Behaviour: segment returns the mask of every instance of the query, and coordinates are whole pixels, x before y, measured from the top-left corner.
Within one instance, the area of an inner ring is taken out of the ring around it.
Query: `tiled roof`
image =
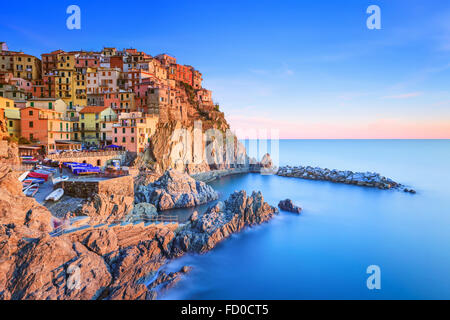
[[[86,106],[88,107],[84,107],[79,113],[100,113],[109,107],[101,106]]]

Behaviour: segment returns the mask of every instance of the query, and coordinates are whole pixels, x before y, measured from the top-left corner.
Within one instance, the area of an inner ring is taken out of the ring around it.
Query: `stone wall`
[[[56,155],[49,155],[48,158],[58,161],[63,162],[74,162],[87,163],[96,166],[102,167],[106,166],[107,162],[111,160],[119,160],[123,163],[126,157],[126,152],[122,151],[108,151],[106,152],[96,152],[76,153],[72,153]]]
[[[76,180],[62,181],[61,186],[64,190],[66,195],[79,198],[87,198],[91,197],[95,194],[116,195],[127,196],[134,197],[134,180],[132,176],[123,176],[123,177],[101,180]]]

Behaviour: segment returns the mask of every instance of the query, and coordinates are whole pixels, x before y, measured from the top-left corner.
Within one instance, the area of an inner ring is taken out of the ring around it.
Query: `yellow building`
[[[41,79],[41,63],[40,59],[30,55],[22,53],[12,53],[13,61],[13,73],[14,77],[29,80],[37,80]]]
[[[0,97],[0,107],[3,111],[9,136],[19,138],[21,134],[20,125],[20,109],[15,107],[14,106],[14,100],[9,99]]]
[[[70,107],[83,106],[87,106],[86,76],[77,70],[76,65],[77,55],[73,53],[62,53],[58,55],[58,61],[56,65],[55,85],[56,84],[55,96],[64,100],[65,103]]]
[[[71,86],[72,92],[71,91],[72,100],[67,104],[70,106],[83,106],[83,107],[87,105],[87,96],[86,79],[86,75],[83,74],[79,72],[76,72],[72,74],[72,88]]]
[[[102,133],[103,123],[107,123],[115,120],[117,117],[116,113],[110,107],[96,106],[90,106],[83,108],[80,112],[79,124],[80,123],[79,127],[81,134],[81,140],[85,143],[93,144],[99,146],[102,144],[103,140]]]

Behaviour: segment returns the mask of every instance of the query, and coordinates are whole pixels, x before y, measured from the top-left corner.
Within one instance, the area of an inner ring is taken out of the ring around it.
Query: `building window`
[[[51,102],[49,102],[48,105],[49,109],[52,110],[52,106],[53,107]]]
[[[123,137],[122,140],[123,143],[126,143],[126,137]]]
[[[33,128],[33,121],[29,121],[29,128]]]
[[[29,112],[29,116],[32,116],[33,115],[33,111],[31,109]]]
[[[115,143],[119,142],[118,141],[117,137],[115,137],[114,140]]]
[[[12,127],[13,127],[13,121],[9,121],[9,126]]]
[[[81,114],[81,119],[85,120],[83,119],[85,119],[84,114]]]
[[[117,134],[117,128],[114,128],[114,133]]]

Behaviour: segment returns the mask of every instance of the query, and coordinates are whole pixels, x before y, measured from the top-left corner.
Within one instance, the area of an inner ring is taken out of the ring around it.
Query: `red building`
[[[42,75],[44,75],[51,72],[52,71],[57,68],[58,60],[59,55],[65,53],[63,50],[57,50],[50,53],[45,53],[41,55],[42,65]]]
[[[193,67],[176,64],[172,64],[169,68],[168,77],[170,79],[183,82],[192,85],[193,74],[192,73],[192,68]]]
[[[123,57],[121,56],[111,56],[110,58],[109,56],[110,62],[110,67],[113,68],[118,68],[122,70],[123,72]]]
[[[56,93],[56,76],[53,74],[47,74],[43,76],[43,91],[44,97],[50,98],[54,98]]]
[[[45,88],[44,81],[42,80],[35,80],[33,81],[32,82],[32,88],[31,93],[33,98],[42,98],[46,97],[45,94]]]

